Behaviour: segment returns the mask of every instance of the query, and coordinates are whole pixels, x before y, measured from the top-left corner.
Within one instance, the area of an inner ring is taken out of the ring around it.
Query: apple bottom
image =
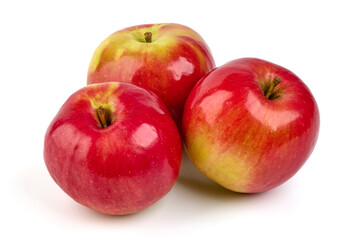
[[[177,175],[169,165],[164,164],[163,166],[158,166],[154,169],[149,171],[143,171],[143,175],[112,178],[98,176],[95,174],[87,174],[69,170],[65,183],[61,184],[56,181],[67,194],[77,202],[87,207],[102,213],[113,215],[123,215],[135,213],[147,208],[159,200],[169,192],[175,183]]]
[[[191,143],[188,143],[185,149],[190,159],[195,159],[193,163],[201,173],[215,182],[231,191],[243,193],[258,193],[267,191],[280,185],[292,177],[303,165],[312,152],[312,148],[304,150],[300,147],[311,144],[304,137],[300,137],[276,147],[273,145],[258,145],[254,142],[250,143],[252,146],[256,146],[258,152],[250,151],[248,147],[241,144],[228,142],[212,141],[209,139],[216,139],[210,134],[200,134],[192,137]],[[255,140],[266,137],[260,135],[256,136],[252,135]],[[237,140],[242,143],[246,137]]]

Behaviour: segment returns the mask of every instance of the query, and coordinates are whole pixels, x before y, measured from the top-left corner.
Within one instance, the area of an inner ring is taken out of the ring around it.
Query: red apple
[[[214,61],[208,46],[198,33],[188,27],[182,25],[170,23],[163,24],[152,24],[135,26],[123,29],[114,33],[105,39],[96,49],[91,60],[88,72],[88,84],[104,82],[129,82],[152,91],[159,96],[168,108],[176,123],[180,124],[183,107],[187,97],[192,88],[198,80],[215,67]]]
[[[189,157],[197,168],[206,176],[226,188],[237,192],[250,193],[263,192],[278,186],[286,181],[296,173],[310,156],[317,140],[319,129],[319,111],[315,100],[307,86],[293,73],[282,67],[263,60],[252,58],[244,58],[232,61],[212,71],[196,84],[189,96],[185,104],[182,124],[185,147]]]
[[[125,83],[103,83],[90,85],[76,92],[65,102],[49,126],[45,136],[44,157],[47,168],[52,178],[67,194],[77,202],[85,206],[103,213],[114,215],[121,215],[135,213],[152,205],[170,191],[178,176],[182,156],[181,141],[177,128],[165,106],[155,94],[131,84]]]

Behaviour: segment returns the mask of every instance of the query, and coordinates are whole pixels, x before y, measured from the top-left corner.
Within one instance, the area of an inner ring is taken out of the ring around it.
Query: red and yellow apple
[[[94,53],[89,66],[87,84],[106,82],[128,82],[153,91],[164,102],[177,124],[181,123],[181,117],[184,104],[188,95],[192,88],[198,80],[215,67],[214,61],[210,51],[207,45],[200,35],[188,27],[183,25],[170,23],[163,24],[152,24],[135,26],[123,29],[114,33],[105,39],[97,48]]]
[[[45,163],[52,178],[67,194],[77,202],[85,206],[100,212],[113,215],[121,215],[135,213],[152,205],[170,191],[178,176],[182,157],[181,140],[177,128],[166,107],[155,94],[131,84],[125,83],[102,83],[89,85],[76,92],[65,102],[49,126],[45,135],[44,152]]]
[[[278,186],[288,180],[301,168],[312,152],[318,137],[319,127],[319,111],[315,99],[307,86],[292,72],[280,66],[263,60],[252,58],[245,58],[232,61],[212,71],[199,81],[191,92],[185,104],[182,124],[185,148],[189,157],[197,168],[206,176],[224,187],[233,191],[247,193],[254,193],[266,191]]]

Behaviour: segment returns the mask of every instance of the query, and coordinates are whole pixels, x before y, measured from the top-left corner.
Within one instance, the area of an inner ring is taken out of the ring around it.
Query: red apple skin
[[[128,82],[150,90],[160,97],[167,107],[176,123],[180,126],[181,119],[184,104],[188,95],[192,88],[198,80],[215,67],[215,64],[209,48],[200,35],[190,28],[183,25],[171,23],[166,23],[162,24],[151,24],[135,26],[123,29],[114,33],[108,37],[98,46],[93,55],[89,68],[87,82],[88,84],[104,82]],[[146,32],[152,32],[152,41],[147,43],[144,36]]]
[[[260,59],[250,58],[245,58],[232,61],[212,71],[197,83],[191,92],[185,104],[182,125],[185,148],[189,157],[197,168],[206,176],[226,188],[236,192],[251,193],[263,192],[279,186],[293,176],[303,165],[313,151],[319,132],[319,112],[317,104],[308,87],[293,73],[282,67]],[[265,97],[260,84],[271,81],[278,75],[282,82],[275,87],[281,96],[272,100]]]
[[[171,190],[178,176],[181,163],[182,153],[181,140],[176,126],[165,106],[155,94],[131,84],[123,83],[104,83],[89,85],[81,89],[72,95],[61,108],[49,126],[45,135],[44,152],[45,163],[52,178],[67,194],[77,202],[87,207],[106,214],[117,215],[123,215],[137,212],[150,206],[160,199]],[[112,111],[112,124],[105,128],[101,128],[96,112],[100,105]]]

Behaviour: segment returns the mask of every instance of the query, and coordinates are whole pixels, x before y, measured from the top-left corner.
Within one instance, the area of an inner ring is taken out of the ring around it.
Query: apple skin
[[[98,46],[93,55],[89,67],[87,81],[88,84],[104,82],[128,82],[152,91],[164,102],[176,123],[180,126],[183,108],[187,97],[192,88],[198,80],[215,67],[215,64],[210,50],[205,42],[200,35],[190,28],[183,25],[171,23],[166,23],[162,24],[152,24],[133,26],[116,32],[109,36]],[[152,38],[151,42],[145,42],[145,32],[152,32]]]
[[[190,93],[185,105],[182,124],[184,144],[189,157],[197,168],[206,176],[226,188],[235,192],[250,193],[264,192],[278,186],[288,180],[301,168],[312,152],[317,140],[320,122],[318,106],[308,87],[293,73],[282,67],[260,59],[252,58],[245,58],[232,61],[212,71],[199,81]],[[280,94],[278,98],[270,100],[264,96],[261,85],[271,81],[277,76],[281,78],[281,83],[277,85],[275,89]]]
[[[181,139],[176,126],[165,106],[155,94],[134,85],[126,83],[104,83],[89,85],[74,93],[63,105],[49,126],[45,135],[44,152],[45,163],[51,176],[61,189],[77,202],[87,207],[106,214],[117,215],[122,215],[134,213],[149,207],[169,192],[173,186],[178,176],[182,157]],[[95,110],[102,106],[111,112],[111,124],[105,128],[101,128],[100,122]]]

